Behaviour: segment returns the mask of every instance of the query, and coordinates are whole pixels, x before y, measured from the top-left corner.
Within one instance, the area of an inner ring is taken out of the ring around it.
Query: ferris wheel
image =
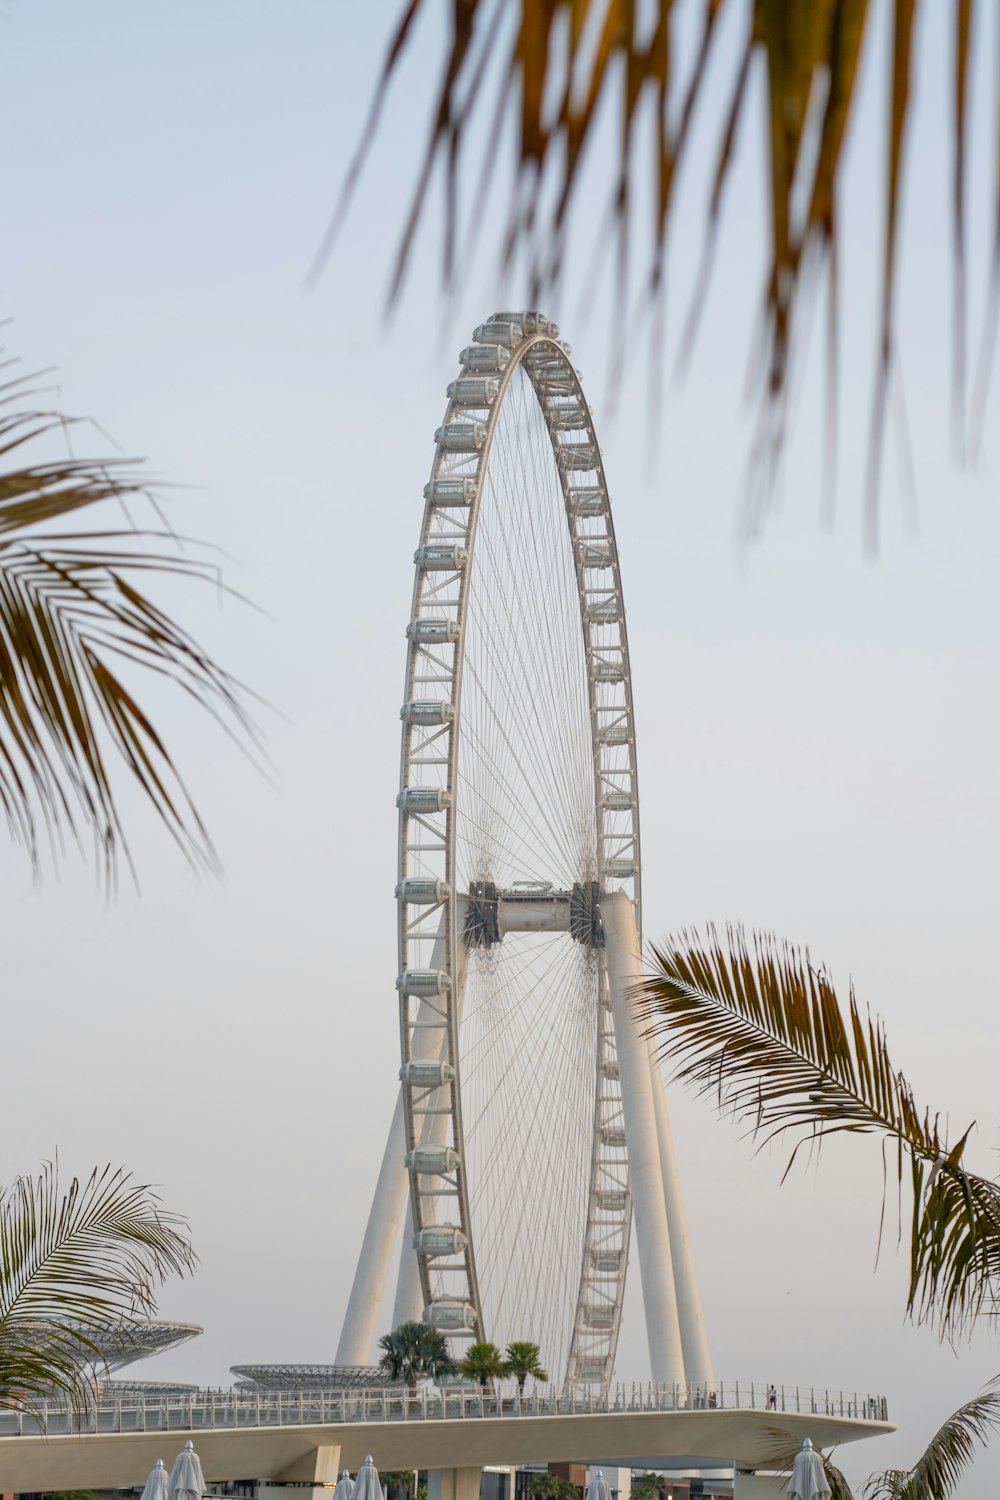
[[[424,499],[407,636],[400,775],[397,884],[400,1094],[338,1353],[340,1365],[363,1364],[405,1209],[393,1323],[419,1317],[453,1339],[532,1340],[556,1383],[607,1383],[613,1371],[634,1211],[654,1379],[709,1381],[711,1375],[659,1069],[631,1014],[629,991],[641,974],[639,801],[630,666],[620,572],[607,485],[593,421],[568,344],[540,313],[500,311],[476,329],[451,385]]]

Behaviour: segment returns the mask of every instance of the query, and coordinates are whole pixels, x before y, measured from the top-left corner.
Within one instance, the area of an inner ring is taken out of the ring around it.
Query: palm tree
[[[61,414],[38,408],[32,381],[21,379],[0,384],[0,800],[11,836],[23,845],[37,871],[42,841],[56,853],[89,835],[104,876],[113,879],[118,860],[129,853],[115,786],[114,764],[126,768],[185,855],[198,866],[217,863],[207,832],[181,781],[168,746],[134,692],[136,679],[165,680],[180,688],[246,746],[254,739],[242,692],[189,633],[154,602],[146,582],[175,578],[218,584],[218,570],[179,547],[166,529],[140,530],[120,518],[124,507],[138,496],[156,502],[131,461],[52,456],[53,446],[76,423]],[[81,529],[75,519],[106,502],[118,507],[111,523],[99,517]]]
[[[631,1492],[636,1500],[658,1500],[667,1493],[664,1475],[651,1472],[646,1472],[633,1477]]]
[[[505,1369],[504,1373],[514,1377],[517,1381],[519,1396],[523,1398],[526,1379],[530,1377],[543,1384],[548,1382],[549,1376],[540,1363],[540,1348],[537,1344],[527,1341],[512,1341],[507,1346],[504,1357]]]
[[[411,1321],[401,1324],[380,1339],[379,1346],[382,1351],[379,1366],[390,1380],[406,1382],[411,1393],[415,1392],[419,1379],[426,1377],[436,1380],[455,1371],[455,1362],[449,1352],[446,1339],[440,1332],[421,1322]]]
[[[470,1344],[465,1356],[459,1363],[459,1371],[465,1378],[478,1381],[484,1394],[487,1386],[508,1373],[504,1358],[497,1346],[488,1340]]]
[[[416,1494],[415,1475],[415,1470],[393,1471],[383,1471],[379,1472],[381,1484],[388,1500],[406,1500],[407,1495]]]
[[[62,1396],[76,1411],[86,1408],[95,1398],[97,1377],[105,1364],[96,1336],[109,1326],[134,1316],[150,1316],[155,1310],[154,1288],[170,1274],[193,1270],[194,1256],[181,1219],[162,1211],[149,1187],[135,1183],[123,1170],[95,1169],[83,1186],[75,1177],[65,1194],[60,1192],[56,1165],[49,1163],[35,1178],[19,1177],[0,1197],[0,1402],[30,1406],[43,1397]]]
[[[530,1494],[540,1500],[561,1500],[561,1489],[562,1481],[546,1470],[530,1475],[528,1487]]]
[[[964,1405],[951,1415],[937,1432],[916,1464],[910,1470],[887,1470],[872,1477],[865,1488],[865,1500],[946,1500],[954,1491],[962,1474],[975,1455],[976,1444],[986,1446],[991,1432],[1000,1426],[1000,1395],[988,1391]]]
[[[643,224],[640,264],[648,295],[657,304],[664,294],[674,192],[692,149],[691,123],[697,114],[710,121],[718,143],[707,175],[708,209],[701,272],[682,341],[681,362],[686,362],[706,292],[739,133],[757,96],[763,98],[768,194],[765,253],[766,326],[755,364],[765,449],[772,460],[785,432],[791,351],[802,341],[823,268],[827,270],[830,401],[835,402],[838,268],[842,230],[838,204],[848,126],[879,8],[863,0],[840,0],[806,7],[745,1],[740,61],[725,90],[717,82],[721,4],[706,2],[690,66],[678,66],[672,32],[678,5],[661,0],[648,9],[587,0],[570,8],[547,0],[518,0],[512,45],[499,48],[489,0],[466,0],[443,46],[440,92],[434,102],[425,153],[400,239],[390,296],[399,293],[422,212],[435,198],[427,186],[438,165],[444,179],[444,281],[462,275],[458,246],[472,259],[479,249],[473,229],[482,199],[462,200],[466,181],[489,182],[497,131],[510,119],[517,144],[514,183],[504,254],[508,263],[522,250],[533,300],[557,287],[567,256],[567,239],[591,137],[612,133],[618,166],[593,217],[603,238],[609,218],[617,225],[619,313],[627,300],[632,231]],[[974,449],[981,434],[1000,296],[1000,218],[995,221],[989,305],[971,400],[966,396],[965,247],[969,70],[974,38],[990,7],[975,0],[951,0],[950,13],[954,36],[950,204],[954,251],[953,394],[957,441],[969,423]],[[899,0],[894,9],[884,166],[884,240],[868,252],[881,286],[870,484],[877,484],[878,452],[895,349],[893,319],[901,192],[919,16],[935,5]],[[312,274],[318,276],[341,225],[396,70],[420,13],[432,8],[428,0],[406,0],[389,45],[356,153]],[[476,133],[476,114],[492,123],[480,167],[471,167],[462,148]],[[649,198],[656,206],[648,231],[634,204]],[[632,319],[619,315],[619,362]],[[874,489],[870,489],[868,539],[875,540]],[[765,84],[759,95],[752,85],[755,67]],[[651,132],[647,154],[635,148]]]
[[[678,1063],[677,1078],[713,1098],[721,1113],[745,1120],[762,1142],[786,1138],[792,1146],[784,1176],[788,1176],[800,1147],[844,1132],[874,1135],[890,1146],[900,1190],[908,1178],[913,1203],[908,1227],[910,1270],[906,1312],[916,1321],[935,1323],[942,1337],[953,1340],[970,1332],[981,1313],[994,1320],[1000,1292],[1000,1181],[971,1172],[964,1161],[971,1125],[952,1144],[942,1132],[941,1115],[919,1106],[904,1074],[891,1062],[883,1022],[861,1011],[852,988],[845,1015],[828,974],[792,946],[731,927],[724,945],[713,929],[704,940],[694,931],[655,946],[652,970],[635,998],[640,1021],[650,1025],[664,1055]],[[869,1481],[868,1500],[947,1500],[976,1449],[1000,1423],[1000,1396],[993,1390],[963,1405],[944,1423],[912,1470],[885,1472]]]
[[[870,1477],[863,1489],[865,1500],[949,1500],[963,1473],[975,1456],[977,1445],[986,1445],[991,1432],[1000,1425],[1000,1395],[990,1390],[965,1404],[952,1414],[935,1434],[915,1465],[907,1470],[885,1470]],[[848,1481],[827,1455],[821,1456],[833,1500],[855,1500]],[[796,1452],[783,1446],[768,1457],[768,1467],[780,1472],[791,1470]]]

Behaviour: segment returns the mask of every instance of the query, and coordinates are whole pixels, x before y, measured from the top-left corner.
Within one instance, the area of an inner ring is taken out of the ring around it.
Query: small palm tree
[[[529,1483],[529,1493],[539,1500],[559,1500],[561,1480],[547,1471],[541,1471],[530,1476]]]
[[[388,1500],[404,1500],[408,1496],[416,1493],[415,1470],[393,1471],[381,1470],[380,1479],[383,1489]]]
[[[505,1360],[498,1347],[490,1341],[472,1343],[459,1365],[459,1371],[465,1378],[478,1381],[483,1392],[497,1379],[505,1376],[508,1372]]]
[[[645,1472],[633,1478],[631,1492],[636,1500],[659,1500],[665,1493],[666,1487],[663,1475],[651,1472]]]
[[[437,1380],[444,1375],[454,1373],[456,1366],[443,1335],[422,1322],[410,1321],[401,1324],[380,1339],[379,1347],[383,1351],[378,1365],[390,1380],[406,1382],[411,1393],[415,1392],[419,1379],[426,1377]]]
[[[540,1363],[540,1348],[537,1344],[527,1341],[512,1341],[507,1346],[505,1353],[506,1374],[514,1377],[517,1381],[519,1396],[523,1397],[526,1378],[531,1377],[540,1383],[547,1383],[549,1376]]]
[[[77,1412],[91,1405],[104,1360],[96,1337],[110,1326],[134,1316],[150,1316],[155,1310],[154,1288],[169,1274],[193,1270],[194,1256],[181,1219],[163,1212],[149,1187],[137,1184],[123,1170],[95,1169],[83,1187],[75,1178],[65,1194],[60,1193],[56,1165],[46,1164],[37,1178],[19,1177],[0,1197],[0,1404],[29,1407],[43,1397],[62,1396]]]

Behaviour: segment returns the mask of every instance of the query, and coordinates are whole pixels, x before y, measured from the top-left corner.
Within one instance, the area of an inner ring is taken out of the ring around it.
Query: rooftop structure
[[[175,1398],[192,1396],[198,1392],[199,1388],[196,1384],[150,1380],[144,1381],[121,1380],[123,1381],[109,1381],[101,1385],[101,1397],[104,1402],[113,1401],[129,1404],[156,1398]]]
[[[385,1372],[377,1366],[367,1365],[350,1366],[331,1364],[249,1364],[230,1367],[230,1373],[237,1377],[237,1389],[269,1391],[337,1391],[370,1388],[384,1388],[387,1384]]]
[[[116,1371],[136,1361],[156,1355],[187,1342],[204,1332],[202,1325],[166,1320],[123,1321],[94,1330],[80,1328],[80,1358],[82,1363],[89,1363],[93,1355],[91,1346],[97,1346],[107,1372]]]

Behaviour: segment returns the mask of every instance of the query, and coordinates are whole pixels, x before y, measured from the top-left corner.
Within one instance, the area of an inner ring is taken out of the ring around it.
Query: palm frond
[[[218,569],[182,548],[167,551],[170,533],[123,526],[64,531],[56,524],[104,501],[123,506],[131,497],[152,497],[134,464],[121,460],[29,458],[65,432],[66,418],[31,407],[27,383],[16,379],[0,386],[0,804],[12,836],[24,846],[37,870],[44,832],[55,853],[89,828],[106,878],[113,879],[119,856],[130,857],[115,790],[114,764],[125,767],[188,859],[205,867],[216,863],[210,839],[177,771],[168,746],[130,685],[133,676],[167,680],[188,694],[246,748],[256,739],[243,691],[182,626],[152,600],[144,580],[174,578],[219,586]]]
[[[734,79],[722,90],[711,75],[726,0],[703,0],[700,34],[687,70],[676,68],[672,34],[679,8],[665,0],[646,8],[615,0],[454,0],[423,160],[400,236],[389,301],[400,291],[436,167],[444,178],[443,268],[446,284],[459,264],[466,139],[483,136],[482,176],[488,178],[506,121],[516,129],[515,175],[503,259],[524,250],[528,287],[536,298],[557,289],[566,257],[567,225],[581,189],[587,148],[598,130],[615,131],[617,162],[606,205],[618,232],[618,310],[627,294],[631,208],[637,197],[653,198],[644,279],[654,299],[662,295],[669,226],[677,180],[690,152],[691,122],[700,106],[722,130],[708,212],[709,243],[714,243],[729,163],[745,112],[749,66],[756,59],[765,78],[769,238],[765,292],[767,330],[758,371],[762,401],[761,451],[772,474],[784,436],[791,353],[808,317],[817,268],[828,268],[831,286],[830,376],[834,375],[836,331],[835,269],[841,229],[835,209],[845,156],[846,130],[856,99],[870,11],[868,0],[816,0],[805,6],[774,0],[743,0],[750,40]],[[899,219],[918,14],[917,0],[894,0],[888,85],[889,103],[884,172],[885,229],[881,263],[881,330],[872,425],[869,495],[877,494],[880,447],[891,368]],[[965,426],[965,249],[968,63],[976,0],[952,0],[955,14],[952,217],[955,275],[953,382],[956,423]],[[405,0],[333,218],[309,276],[315,280],[342,225],[386,99],[428,0]],[[693,334],[708,277],[700,278],[687,330]],[[984,359],[973,410],[981,415],[990,360]],[[633,148],[641,127],[649,126],[646,154]],[[987,327],[995,326],[1000,294],[992,300]],[[869,506],[868,539],[873,541],[877,516]],[[463,213],[474,227],[479,197]],[[489,129],[475,130],[477,112],[485,115]]]
[[[969,1401],[952,1414],[936,1433],[916,1464],[910,1470],[887,1470],[872,1477],[864,1489],[865,1500],[949,1500],[969,1464],[973,1461],[977,1446],[986,1446],[995,1430],[1000,1426],[1000,1394],[989,1392]]]
[[[67,1192],[61,1194],[56,1167],[50,1163],[35,1178],[21,1177],[0,1194],[0,1393],[8,1403],[61,1392],[74,1406],[85,1405],[92,1396],[94,1372],[104,1360],[94,1334],[128,1318],[154,1311],[156,1287],[169,1275],[193,1270],[194,1256],[181,1219],[163,1212],[149,1187],[135,1183],[122,1169],[95,1169],[84,1185],[74,1178]]]
[[[938,1117],[918,1108],[908,1081],[890,1060],[883,1023],[861,1012],[852,987],[845,1017],[829,977],[797,949],[756,933],[750,941],[739,927],[729,929],[725,948],[712,928],[705,940],[692,931],[653,947],[653,968],[635,998],[638,1013],[654,1034],[660,1053],[678,1064],[676,1078],[713,1097],[720,1112],[745,1120],[763,1145],[779,1137],[794,1139],[785,1176],[801,1148],[840,1133],[879,1135],[891,1152],[900,1184],[908,1170],[913,1199],[908,1310],[913,1317],[937,1322],[943,1336],[963,1332],[978,1314],[996,1312],[1000,1280],[1000,1184],[967,1171],[963,1157],[971,1126],[950,1146],[943,1135]]]
[[[421,1322],[410,1321],[399,1324],[395,1329],[379,1338],[380,1353],[379,1366],[391,1380],[402,1380],[414,1386],[421,1377],[428,1376],[435,1379],[443,1375],[453,1373],[456,1367],[443,1333]]]
[[[821,1454],[827,1481],[830,1486],[831,1494],[831,1500],[856,1500],[849,1482],[843,1472],[832,1461],[829,1457]]]

